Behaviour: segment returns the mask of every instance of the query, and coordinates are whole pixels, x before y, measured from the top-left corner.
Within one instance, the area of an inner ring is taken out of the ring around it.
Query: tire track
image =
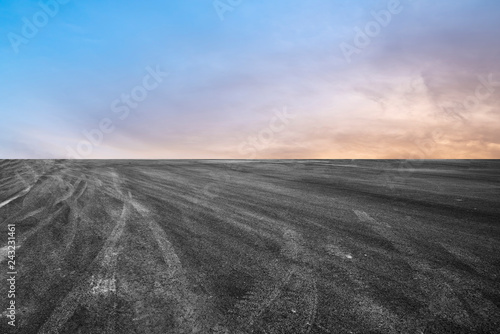
[[[39,333],[43,334],[48,333],[58,333],[72,316],[80,305],[90,305],[95,298],[103,294],[116,293],[116,285],[115,278],[116,262],[118,254],[117,244],[125,228],[130,209],[129,203],[124,202],[120,217],[114,228],[105,242],[101,250],[94,260],[90,267],[98,266],[98,273],[89,277],[90,273],[81,278],[80,283],[77,284],[54,310],[49,318],[41,328]]]
[[[179,333],[201,333],[203,328],[208,328],[201,313],[205,303],[200,297],[191,291],[188,283],[187,274],[183,267],[181,262],[174,249],[165,232],[151,216],[147,208],[135,200],[131,200],[131,204],[143,217],[153,239],[161,253],[161,256],[167,268],[166,273],[160,275],[155,282],[155,286],[159,294],[163,294],[165,298],[173,299],[176,304],[177,312],[180,312],[178,319],[180,319],[179,328]],[[137,319],[141,315],[136,315]]]
[[[308,334],[312,328],[316,317],[318,301],[318,297],[316,281],[311,270],[301,267],[294,263],[290,271],[297,277],[299,287],[298,289],[300,294],[298,298],[303,300],[295,302],[298,304],[301,302],[305,302],[305,308],[304,312],[307,320],[302,327],[300,333]],[[284,236],[286,241],[285,256],[289,256],[295,261],[306,262],[308,256],[307,251],[304,246],[304,240],[300,234],[292,230],[286,230]]]
[[[49,208],[43,207],[36,209],[29,212],[25,214],[19,218],[17,218],[17,215],[20,213],[16,213],[5,219],[2,223],[4,225],[8,224],[11,221],[15,220],[16,223],[19,223],[27,219],[37,215],[43,212],[44,213],[49,210],[47,209]]]
[[[428,261],[417,257],[417,252],[410,246],[393,230],[390,230],[389,224],[381,223],[369,216],[366,212],[354,210],[354,212],[361,222],[369,223],[371,228],[380,235],[389,241],[401,254],[402,259],[413,269],[413,276],[419,288],[429,299],[428,308],[426,317],[428,321],[432,321],[437,317],[442,317],[463,326],[472,326],[470,314],[468,311],[468,304],[462,302],[462,293],[469,295],[469,291],[464,291],[462,288],[457,291],[451,288],[448,278],[445,271],[438,269],[433,269]],[[376,311],[381,315],[387,312],[380,306],[379,307],[382,312]],[[370,303],[364,302],[363,308],[368,309]],[[440,245],[449,252],[457,250],[446,249],[446,245]],[[379,321],[376,316],[373,320]],[[372,311],[370,315],[375,315]]]
[[[263,282],[242,301],[237,306],[241,313],[247,314],[243,319],[242,329],[251,333],[256,326],[265,331],[260,321],[262,317],[267,313],[282,315],[291,312],[292,316],[288,315],[288,322],[293,322],[293,332],[306,334],[310,332],[314,324],[317,312],[318,296],[315,277],[310,270],[298,264],[306,261],[308,254],[303,244],[304,240],[298,232],[286,228],[283,234],[284,242],[281,252],[282,256],[293,262],[292,264],[287,266],[276,262],[274,268],[270,268],[271,272],[283,273],[278,275],[278,280],[269,288],[262,288],[266,284]],[[268,321],[264,324],[273,330],[275,324]],[[275,316],[276,321],[280,321],[281,316]]]
[[[32,187],[29,187],[21,191],[20,192],[9,199],[5,200],[4,202],[0,203],[0,208],[4,207],[5,206],[11,202],[15,200],[28,194]]]
[[[29,184],[24,177],[20,175],[18,171],[15,172],[16,178],[18,180],[24,185],[25,189],[22,190],[12,197],[0,203],[0,208],[4,207],[5,206],[15,200],[28,194],[33,187],[38,181],[40,178],[48,173],[49,172],[45,170],[45,164],[44,162],[42,174],[38,175],[30,165],[24,162],[23,166],[29,169],[29,174],[33,177],[33,181]]]
[[[17,243],[16,249],[20,248],[26,241],[36,233],[51,223],[55,217],[56,217],[64,210],[64,206],[62,206],[55,211],[51,213],[47,212],[51,209],[50,208],[61,202],[66,201],[72,196],[74,191],[76,188],[71,185],[70,191],[62,196],[63,199],[57,200],[49,207],[44,206],[40,208],[34,210],[17,219],[11,217],[6,220],[15,219],[17,223],[19,223],[24,220],[31,217],[43,212],[46,213],[46,217],[42,220],[35,226],[19,236]],[[70,216],[70,221],[73,221],[75,212],[77,212],[73,202],[68,202],[71,211]],[[50,176],[55,178],[61,183],[65,183],[61,176]],[[5,259],[0,254],[0,264]],[[73,234],[77,232],[74,230]]]
[[[384,222],[380,222],[368,215],[366,212],[358,210],[354,210],[355,214],[360,221],[367,224],[371,229],[381,236],[387,240],[400,252],[404,255],[413,255],[417,253],[415,249],[409,245],[407,241],[400,237],[396,231],[389,224]]]
[[[99,266],[99,270],[97,274],[92,276],[91,293],[96,295],[99,294],[106,294],[109,292],[113,293],[116,292],[116,284],[115,273],[117,258],[119,251],[117,244],[124,231],[126,223],[126,217],[129,211],[129,203],[124,203],[124,205],[119,221],[118,221],[103,247],[102,259]],[[130,192],[128,197],[131,198]]]

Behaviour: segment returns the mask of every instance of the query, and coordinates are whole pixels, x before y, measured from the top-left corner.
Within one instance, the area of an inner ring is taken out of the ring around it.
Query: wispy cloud
[[[500,4],[484,0],[456,1],[400,0],[403,9],[351,63],[346,63],[338,44],[353,38],[355,28],[373,20],[373,11],[385,10],[388,1],[319,0],[305,3],[301,1],[243,2],[221,22],[210,1],[196,6],[156,0],[146,7],[138,3],[115,7],[96,1],[70,2],[20,54],[4,53],[0,56],[0,104],[4,134],[0,139],[5,158],[15,153],[35,157],[34,150],[52,156],[65,157],[65,147],[77,144],[83,131],[92,127],[110,112],[110,102],[135,85],[148,64],[162,64],[172,75],[122,124],[88,157],[239,158],[238,145],[253,133],[260,131],[274,109],[285,105],[296,113],[297,119],[272,145],[257,152],[256,157],[271,158],[403,158],[418,154],[430,158],[499,157],[498,118],[500,91],[495,85],[500,79],[500,46],[495,43],[500,26]],[[23,16],[32,15],[39,7],[35,2],[21,6],[0,5],[2,12],[12,14],[1,23],[6,32],[12,30]],[[422,153],[418,143],[433,140],[433,149]],[[485,79],[493,82],[489,88],[479,88]],[[9,40],[3,39],[0,49],[7,50]],[[437,131],[442,134],[438,139],[432,134]]]

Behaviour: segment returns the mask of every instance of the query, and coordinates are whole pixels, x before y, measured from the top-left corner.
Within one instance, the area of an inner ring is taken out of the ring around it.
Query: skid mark
[[[125,202],[118,222],[103,246],[101,259],[98,273],[91,278],[91,291],[99,293],[108,292],[116,292],[116,279],[115,274],[118,255],[121,250],[116,246],[119,240],[124,231],[127,222],[126,217],[128,215],[129,207],[128,203]]]
[[[362,327],[367,328],[363,331],[358,332],[360,333],[370,332],[368,328],[373,329],[377,333],[388,333],[392,334],[401,333],[408,333],[404,331],[397,331],[396,326],[399,320],[398,315],[371,298],[367,294],[367,286],[356,277],[360,274],[358,269],[352,265],[347,266],[342,260],[340,268],[346,270],[345,274],[355,285],[347,289],[345,285],[340,286],[335,283],[335,279],[328,283],[332,294],[337,300],[337,305],[339,305],[345,310],[340,313],[347,313],[352,315]],[[344,329],[346,333],[358,333],[357,331],[350,332],[346,327]]]
[[[148,220],[149,227],[152,232],[155,239],[162,252],[162,256],[164,260],[167,265],[171,270],[169,274],[173,277],[176,273],[183,274],[182,266],[180,261],[175,252],[174,248],[168,240],[164,231],[157,223],[152,220]]]
[[[116,257],[115,251],[116,245],[119,239],[123,233],[126,223],[126,216],[128,215],[129,209],[128,203],[124,203],[124,205],[121,213],[120,218],[107,240],[103,248],[103,256],[102,265],[107,265],[111,264]]]
[[[290,270],[296,277],[298,288],[300,292],[300,296],[296,296],[299,300],[296,301],[297,304],[304,303],[305,305],[303,312],[307,319],[300,333],[309,333],[313,326],[317,312],[318,296],[316,280],[310,270],[294,264]],[[284,234],[285,242],[285,246],[284,250],[285,256],[290,256],[294,260],[300,260],[307,261],[308,255],[304,245],[304,241],[301,235],[293,230],[287,229]]]
[[[111,176],[112,182],[112,186],[118,195],[117,197],[120,198],[124,198],[125,196],[123,193],[122,189],[121,191],[121,184],[119,175],[114,169],[107,172],[107,174]],[[106,189],[108,188],[107,186]]]
[[[398,234],[388,223],[380,222],[371,217],[364,211],[354,210],[354,212],[360,221],[368,224],[371,229],[387,240],[400,252],[405,255],[414,255],[418,252],[414,248],[410,246],[408,242],[398,235]]]
[[[444,248],[450,253],[460,259],[465,261],[466,262],[476,264],[481,262],[480,258],[469,252],[459,247],[457,247],[450,245],[446,243],[440,243],[440,245]]]
[[[25,187],[30,187],[34,182],[31,184],[26,181],[25,177],[23,177],[17,170],[15,173],[17,179],[21,181]],[[34,180],[36,180],[36,176],[30,175],[32,176]],[[25,166],[29,166],[27,165],[25,164]],[[24,176],[26,176],[25,174]],[[32,169],[31,170],[32,172]]]
[[[41,328],[40,333],[58,333],[75,312],[80,305],[89,305],[96,297],[104,295],[106,296],[112,293],[116,293],[116,283],[115,278],[116,262],[118,254],[117,244],[124,230],[126,223],[126,219],[129,212],[129,205],[124,203],[122,211],[119,220],[90,267],[94,267],[95,265],[99,268],[97,274],[88,277],[88,275],[84,276],[76,286],[63,300],[60,305],[56,307],[47,321]]]
[[[87,182],[80,176],[75,182],[74,184],[69,184],[72,190],[70,194],[61,200],[66,202],[70,209],[69,221],[68,224],[66,237],[65,246],[67,252],[75,240],[78,227],[78,223],[81,218],[86,215],[81,212],[84,208],[79,209],[78,201],[85,192],[87,188]]]
[[[225,220],[227,221],[231,224],[240,229],[248,233],[261,237],[263,237],[269,240],[273,239],[272,235],[261,228],[257,229],[243,222],[238,221],[242,218],[237,217],[237,213],[233,213],[228,219]]]
[[[147,216],[148,215],[150,211],[144,206],[135,200],[131,202],[131,204],[134,208],[135,209],[143,216]]]
[[[30,165],[25,163],[23,166],[30,170],[29,171],[28,173],[32,178],[31,182],[27,182],[25,177],[21,175],[16,171],[15,173],[17,181],[18,180],[22,183],[25,189],[20,191],[19,193],[15,195],[11,198],[1,203],[0,204],[0,208],[1,208],[11,202],[18,198],[22,197],[28,194],[41,177],[47,174],[44,167],[43,169],[43,173],[39,175],[34,170]]]
[[[439,316],[455,323],[465,326],[471,326],[471,321],[470,316],[467,310],[468,306],[462,301],[461,292],[469,296],[470,292],[460,289],[456,291],[452,289],[448,282],[449,278],[438,269],[433,269],[427,260],[419,258],[417,252],[408,245],[394,230],[381,227],[375,220],[363,212],[355,211],[356,214],[361,221],[370,222],[374,231],[375,231],[388,240],[403,254],[403,258],[413,270],[413,275],[415,283],[429,300],[429,308],[428,306],[429,317]],[[461,252],[459,248],[449,246],[443,243],[442,246],[457,257],[464,259],[464,257],[473,262],[475,259],[472,254]],[[386,317],[380,314],[378,307],[375,307],[374,319]],[[457,286],[464,285],[461,281]]]
[[[328,254],[341,258],[346,259],[351,259],[354,257],[349,253],[344,251],[339,245],[335,244],[329,244],[325,246],[325,248]]]
[[[294,318],[293,329],[295,333],[309,333],[314,325],[317,311],[318,295],[315,278],[311,270],[295,263],[286,265],[275,261],[269,267],[272,276],[276,277],[274,283],[268,282],[262,282],[237,305],[240,314],[244,314],[242,324],[242,330],[251,332],[257,326],[264,330],[263,325],[259,324],[265,313],[278,314],[272,317],[277,321],[272,323],[266,322],[265,327],[279,326],[280,313],[292,312]],[[306,262],[308,255],[303,243],[302,235],[291,229],[285,229],[283,235],[284,240],[281,255],[295,262]],[[298,318],[302,320],[297,323]]]
[[[120,201],[125,201],[129,200],[127,198],[121,191],[115,190],[114,191],[107,186],[106,186],[101,189],[103,193],[104,193],[109,196]]]
[[[11,221],[15,221],[15,222],[19,223],[25,220],[45,211],[46,211],[47,208],[43,207],[41,207],[25,214],[19,218],[16,218],[17,213],[7,218],[3,223],[6,224]]]
[[[0,168],[0,174],[2,178],[0,181],[2,184],[2,188],[10,186],[17,186],[22,185],[24,189],[32,186],[38,179],[41,175],[47,173],[43,167],[39,174],[35,171],[28,161],[14,161],[10,164],[4,165]],[[41,165],[36,162],[32,162],[38,170]]]
[[[78,180],[74,187],[76,191],[77,190],[79,191],[73,195],[72,201],[75,202],[84,194],[87,189],[88,185],[88,181],[84,178]],[[79,190],[79,188],[81,184],[81,188]]]
[[[22,203],[23,207],[29,207],[36,204],[40,205],[41,203],[45,203],[41,205],[49,206],[54,204],[54,194],[58,194],[63,191],[64,180],[58,175],[49,175],[45,179],[35,186],[31,188],[31,190],[24,199]],[[53,181],[48,179],[55,179]]]
[[[20,192],[9,199],[5,200],[4,202],[0,203],[0,208],[21,197],[26,195],[31,189],[31,187],[29,187],[21,191]]]
[[[301,239],[299,235],[299,234],[292,230],[286,229],[283,235],[283,236],[285,240],[285,244],[281,251],[281,252],[284,256],[289,258],[293,260],[298,260],[299,255],[303,252],[302,251]]]
[[[36,209],[26,214],[20,218],[19,219],[18,221],[20,222],[32,217],[46,210],[48,208],[42,207],[37,209]]]
[[[123,195],[122,191],[121,190],[119,177],[117,173],[115,172],[112,173],[113,185],[114,187],[117,192],[121,195]]]
[[[244,326],[247,330],[251,330],[255,323],[261,316],[273,303],[282,293],[283,289],[289,283],[291,278],[294,273],[294,269],[292,269],[287,271],[281,279],[269,290],[258,287],[255,291],[251,292],[238,306],[242,313],[246,313],[247,315]]]
[[[347,265],[344,261],[340,261],[340,268],[346,270],[345,275],[356,285],[346,289],[346,285],[338,286],[333,279],[329,285],[333,295],[338,301],[338,305],[341,305],[346,311],[341,313],[348,313],[354,316],[360,324],[374,330],[378,333],[407,333],[404,331],[398,331],[397,326],[399,319],[398,315],[371,298],[368,294],[367,287],[365,283],[357,278],[360,274],[360,270],[351,264]],[[369,332],[367,328],[365,331],[359,333]],[[344,328],[346,333],[351,332]]]
[[[206,326],[200,312],[200,308],[204,304],[202,299],[191,291],[188,283],[187,274],[182,265],[180,260],[175,251],[165,232],[155,220],[150,217],[149,210],[137,201],[132,200],[131,204],[144,218],[153,238],[159,249],[164,262],[168,269],[157,278],[155,282],[155,289],[158,295],[163,295],[167,298],[174,300],[180,313],[177,319],[179,319],[179,330],[183,333],[198,333]]]
[[[107,295],[111,293],[116,293],[116,278],[113,274],[112,277],[108,278],[97,278],[93,275],[90,282],[91,288],[90,292],[94,295]]]
[[[54,205],[66,201],[74,194],[75,190],[79,183],[78,182],[74,185],[69,182],[66,182],[61,179],[61,181],[60,183],[65,185],[68,188],[64,194],[59,198],[54,201]]]
[[[84,284],[80,284],[70,292],[53,312],[50,317],[41,328],[39,332],[41,334],[56,334],[60,332],[60,331],[74,313],[80,304],[81,305],[85,300],[89,299],[88,292],[84,288]]]
[[[10,247],[9,246],[5,246],[5,247],[0,248],[0,263],[2,263],[7,259],[9,250],[13,250],[8,248]],[[17,249],[21,246],[16,246],[15,249],[17,252]]]
[[[64,209],[61,207],[56,211],[51,214],[46,218],[41,221],[35,226],[23,234],[18,237],[16,243],[17,247],[15,248],[21,247],[30,237],[36,233],[41,229],[46,226],[53,221],[54,217],[58,216],[62,211]]]
[[[365,212],[364,211],[354,210],[354,212],[360,221],[371,224],[375,226],[382,226],[388,228],[392,227],[388,224],[383,222],[379,222],[371,217]]]

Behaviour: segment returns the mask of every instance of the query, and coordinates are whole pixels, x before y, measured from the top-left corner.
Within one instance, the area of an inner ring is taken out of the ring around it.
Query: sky
[[[495,0],[193,0],[151,0],[145,1],[119,0],[1,0],[0,5],[0,158],[255,159],[479,159],[500,158],[500,2]]]

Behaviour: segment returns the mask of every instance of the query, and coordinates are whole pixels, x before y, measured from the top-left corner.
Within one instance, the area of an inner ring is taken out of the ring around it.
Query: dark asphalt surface
[[[422,333],[499,333],[500,323],[500,160],[440,161],[356,160],[278,160],[256,161],[218,160],[130,161],[0,160],[0,296],[1,304],[0,333]],[[7,224],[16,224],[16,329],[7,324]]]

